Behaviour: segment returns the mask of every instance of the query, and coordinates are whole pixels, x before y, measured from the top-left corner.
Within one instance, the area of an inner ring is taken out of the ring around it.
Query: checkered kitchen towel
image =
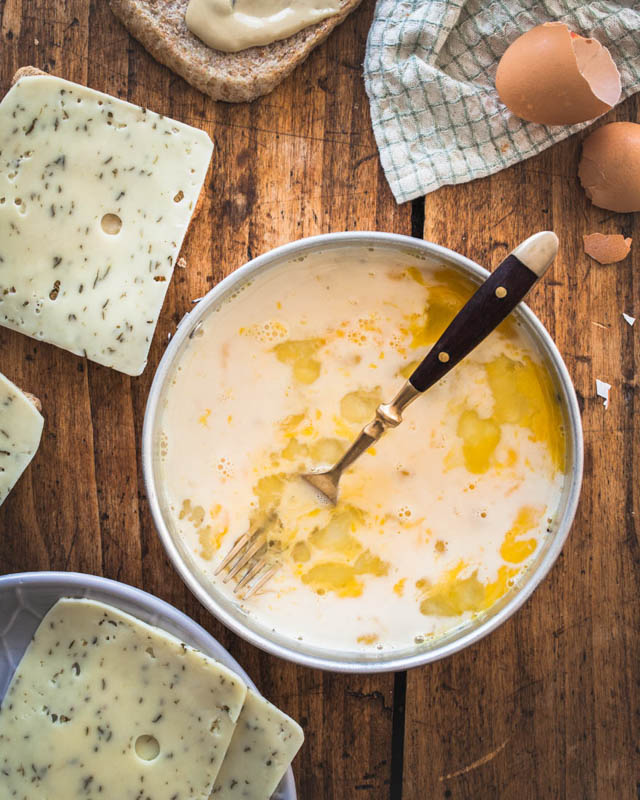
[[[365,63],[365,83],[370,100],[373,126],[383,167],[398,204],[416,198],[447,184],[457,184],[488,175],[535,154],[588,125],[548,127],[525,122],[512,115],[498,100],[494,84],[498,61],[510,43],[523,32],[545,21],[560,20],[582,35],[594,37],[608,48],[622,76],[623,98],[640,89],[640,3],[633,0],[543,0],[379,0],[368,39]]]

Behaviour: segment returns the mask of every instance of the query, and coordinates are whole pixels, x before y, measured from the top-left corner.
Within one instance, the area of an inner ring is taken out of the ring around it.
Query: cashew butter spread
[[[284,39],[307,27],[336,14],[341,6],[339,0],[190,0],[186,15],[186,22],[189,29],[208,46],[226,52],[237,52],[251,47],[266,45],[278,40]]]
[[[224,603],[239,601],[214,572],[236,539],[247,530],[264,526],[270,543],[269,558],[282,560],[282,567],[266,587],[240,605],[255,627],[316,649],[358,653],[407,649],[442,635],[481,616],[518,583],[555,525],[564,479],[565,447],[562,412],[550,374],[520,323],[510,318],[462,363],[408,408],[402,425],[385,436],[343,475],[337,506],[322,505],[298,473],[332,465],[375,412],[376,405],[391,398],[472,293],[474,284],[449,267],[380,249],[332,248],[265,271],[219,304],[184,347],[159,405],[158,472],[165,517],[201,578]]]

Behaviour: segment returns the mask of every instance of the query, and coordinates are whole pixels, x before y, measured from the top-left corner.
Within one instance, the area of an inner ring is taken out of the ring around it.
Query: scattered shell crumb
[[[624,259],[629,253],[632,242],[631,238],[625,238],[620,234],[609,234],[593,233],[583,236],[584,248],[585,253],[598,262],[605,265],[618,262]]]
[[[623,312],[622,311],[622,316],[627,323],[631,326],[633,326],[636,320],[636,318]]]
[[[597,396],[603,398],[604,402],[604,407],[606,410],[609,406],[609,394],[611,389],[611,385],[603,381],[596,379],[596,392]]]
[[[176,265],[178,268],[185,269],[187,268],[187,262],[185,258],[184,257],[180,257],[177,262]]]

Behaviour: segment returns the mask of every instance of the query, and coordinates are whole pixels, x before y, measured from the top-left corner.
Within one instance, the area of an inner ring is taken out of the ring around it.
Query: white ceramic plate
[[[110,604],[172,634],[233,670],[253,689],[258,690],[247,674],[226,650],[198,624],[172,606],[152,595],[128,585],[93,575],[61,572],[33,572],[0,576],[0,700],[3,698],[15,670],[44,615],[62,597],[86,597]],[[297,800],[293,771],[289,769],[271,800]]]

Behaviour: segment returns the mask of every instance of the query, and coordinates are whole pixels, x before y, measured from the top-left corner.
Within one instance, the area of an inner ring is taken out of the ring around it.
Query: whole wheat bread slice
[[[255,47],[236,53],[226,53],[210,48],[189,31],[184,20],[189,0],[109,0],[112,11],[155,58],[185,79],[189,83],[214,99],[235,102],[250,101],[269,92],[280,82],[358,6],[361,0],[340,0],[340,11],[335,15],[300,31],[291,37],[265,46]]]

